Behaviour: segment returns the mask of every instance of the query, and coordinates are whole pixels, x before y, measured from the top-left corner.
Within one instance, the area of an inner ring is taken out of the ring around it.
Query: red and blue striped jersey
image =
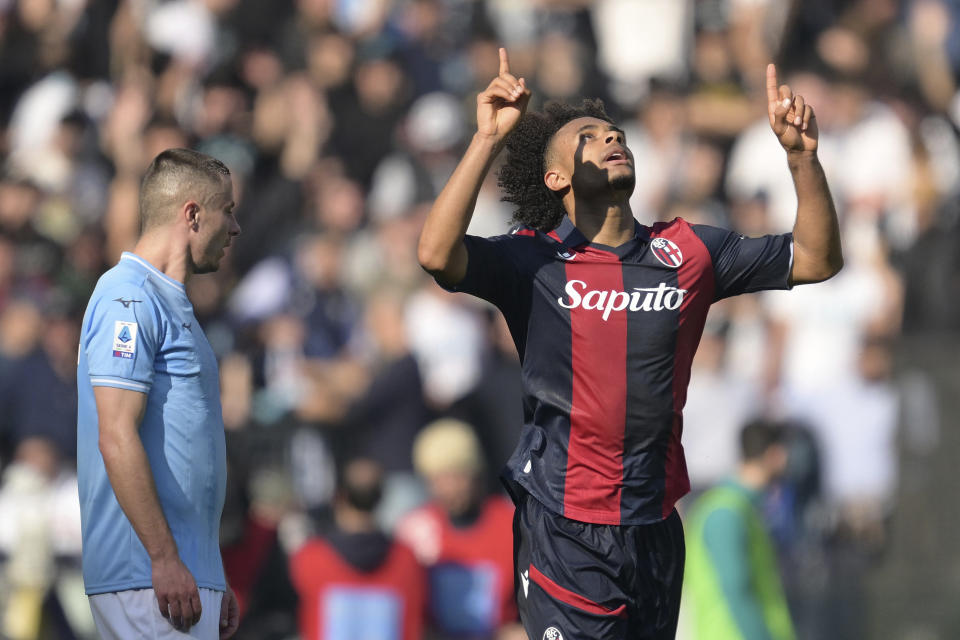
[[[699,342],[710,303],[726,297],[759,290],[788,288],[793,246],[791,234],[747,238],[733,232],[678,219],[648,227],[637,223],[634,238],[617,248],[589,242],[567,217],[555,231],[544,233],[520,226],[507,235],[490,238],[465,237],[469,263],[465,277],[454,289],[488,300],[500,309],[508,324],[522,363],[523,407],[524,422],[519,443],[504,472],[508,480],[520,485],[548,508],[571,519],[600,524],[649,524],[669,516],[676,501],[690,490],[681,440],[682,418],[693,355]]]

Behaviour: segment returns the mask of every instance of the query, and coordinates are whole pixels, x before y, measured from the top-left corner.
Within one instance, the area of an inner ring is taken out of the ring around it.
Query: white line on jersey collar
[[[169,285],[173,286],[182,292],[185,292],[185,288],[184,284],[177,281],[162,272],[144,259],[130,252],[122,252],[121,260],[128,259],[138,263],[149,271],[161,278],[162,281]]]

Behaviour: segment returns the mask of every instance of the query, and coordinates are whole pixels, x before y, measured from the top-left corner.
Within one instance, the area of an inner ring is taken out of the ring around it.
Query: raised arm
[[[467,273],[467,253],[463,239],[472,216],[481,185],[494,159],[502,147],[506,137],[517,125],[527,106],[531,94],[523,78],[518,79],[511,74],[506,50],[501,47],[499,74],[477,98],[477,131],[463,157],[431,208],[421,233],[418,249],[418,259],[422,267],[443,284],[454,285],[460,282]]]
[[[823,170],[817,157],[818,129],[812,106],[805,104],[803,96],[795,95],[787,84],[778,87],[776,67],[769,63],[766,73],[766,85],[769,121],[774,132],[787,153],[788,164],[795,186],[798,202],[796,221],[794,227],[794,259],[790,280],[793,285],[819,282],[827,279],[839,272],[843,265],[839,226],[836,212]]]
[[[99,447],[111,485],[121,507],[151,559],[153,587],[157,597],[160,611],[176,628],[185,629],[197,623],[202,615],[199,594],[194,578],[180,559],[175,541],[161,507],[148,458],[139,435],[139,426],[143,418],[147,395],[141,392],[96,385],[94,392],[98,415],[99,431]]]

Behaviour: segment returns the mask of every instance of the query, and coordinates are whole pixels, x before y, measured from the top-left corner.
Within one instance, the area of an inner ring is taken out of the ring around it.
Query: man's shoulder
[[[537,229],[522,224],[518,224],[511,227],[502,237],[512,239],[537,238],[540,233]]]
[[[696,225],[681,217],[676,217],[668,221],[659,221],[652,224],[649,228],[650,235],[657,237],[670,237],[690,233],[694,229]]]
[[[718,511],[735,511],[739,512],[745,509],[753,508],[753,505],[750,492],[736,481],[728,479],[709,489],[697,499],[694,506],[711,513]]]
[[[103,330],[109,330],[113,325],[108,322],[114,320],[138,324],[140,332],[160,325],[164,306],[157,291],[142,272],[127,268],[121,263],[108,270],[100,277],[88,302],[85,314],[84,333],[89,329],[98,333]]]
[[[533,268],[555,252],[560,242],[555,232],[545,232],[523,225],[517,225],[509,229],[506,233],[489,237],[471,236],[466,237],[467,248],[471,256],[484,256],[485,261],[501,261],[514,265],[522,270]]]
[[[91,296],[91,302],[98,302],[102,300],[115,301],[128,308],[133,304],[142,304],[148,300],[152,302],[156,296],[154,289],[149,284],[145,273],[131,268],[122,261],[101,275]]]
[[[692,222],[680,217],[668,221],[655,223],[650,229],[650,238],[664,238],[660,242],[667,241],[676,242],[680,247],[687,246],[688,242],[693,241],[695,247],[704,248],[712,254],[720,250],[734,240],[745,238],[742,235],[726,228],[698,222]]]
[[[474,239],[484,243],[493,248],[500,254],[520,257],[544,254],[553,254],[563,243],[556,230],[546,232],[526,225],[519,224],[512,227],[505,233],[484,238],[474,237]]]
[[[537,242],[552,244],[559,242],[559,238],[555,230],[546,232],[536,228],[523,224],[517,224],[510,227],[505,233],[488,237],[487,240],[494,241],[509,242],[518,241],[522,243]]]
[[[395,529],[396,539],[411,546],[416,546],[417,541],[428,537],[432,538],[436,537],[446,521],[446,517],[438,506],[432,502],[428,502],[409,511],[400,518]]]
[[[408,566],[421,567],[417,559],[415,552],[408,543],[398,538],[389,538],[390,549],[388,559],[402,566]]]
[[[338,556],[332,545],[326,539],[321,536],[311,536],[292,552],[290,557],[293,564],[302,564],[304,563],[326,565],[338,558]]]

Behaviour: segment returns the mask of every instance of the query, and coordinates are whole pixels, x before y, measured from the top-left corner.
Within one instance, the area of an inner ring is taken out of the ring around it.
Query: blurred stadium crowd
[[[388,532],[440,489],[423,481],[414,465],[413,440],[425,425],[443,416],[471,424],[479,446],[460,457],[487,493],[499,492],[496,475],[515,443],[520,417],[519,366],[506,328],[491,309],[440,290],[418,267],[414,249],[424,214],[472,135],[476,93],[497,73],[497,46],[508,46],[512,66],[533,90],[534,105],[597,95],[626,130],[639,174],[633,212],[644,223],[680,216],[753,235],[790,230],[797,203],[781,148],[769,130],[762,87],[765,62],[777,61],[782,79],[815,107],[821,132],[821,156],[842,220],[846,268],[826,284],[728,300],[714,307],[694,366],[683,439],[693,486],[700,491],[734,470],[739,426],[760,414],[793,424],[790,471],[767,505],[801,637],[866,638],[861,576],[882,557],[897,491],[899,451],[936,446],[936,418],[903,419],[906,384],[921,398],[924,382],[895,376],[890,351],[902,337],[960,328],[960,91],[960,3],[953,0],[116,0],[0,0],[0,636],[90,637],[91,627],[77,571],[80,539],[74,468],[78,324],[97,277],[136,242],[138,176],[155,154],[168,147],[192,147],[222,159],[234,173],[242,234],[218,273],[189,281],[189,295],[220,360],[230,473],[222,536],[228,573],[244,610],[239,638],[292,638],[298,633],[290,557],[332,518],[338,476],[357,457],[376,463],[385,478],[375,518]],[[481,192],[470,233],[493,236],[508,229],[510,216],[492,175]],[[422,530],[400,527],[416,549]]]

